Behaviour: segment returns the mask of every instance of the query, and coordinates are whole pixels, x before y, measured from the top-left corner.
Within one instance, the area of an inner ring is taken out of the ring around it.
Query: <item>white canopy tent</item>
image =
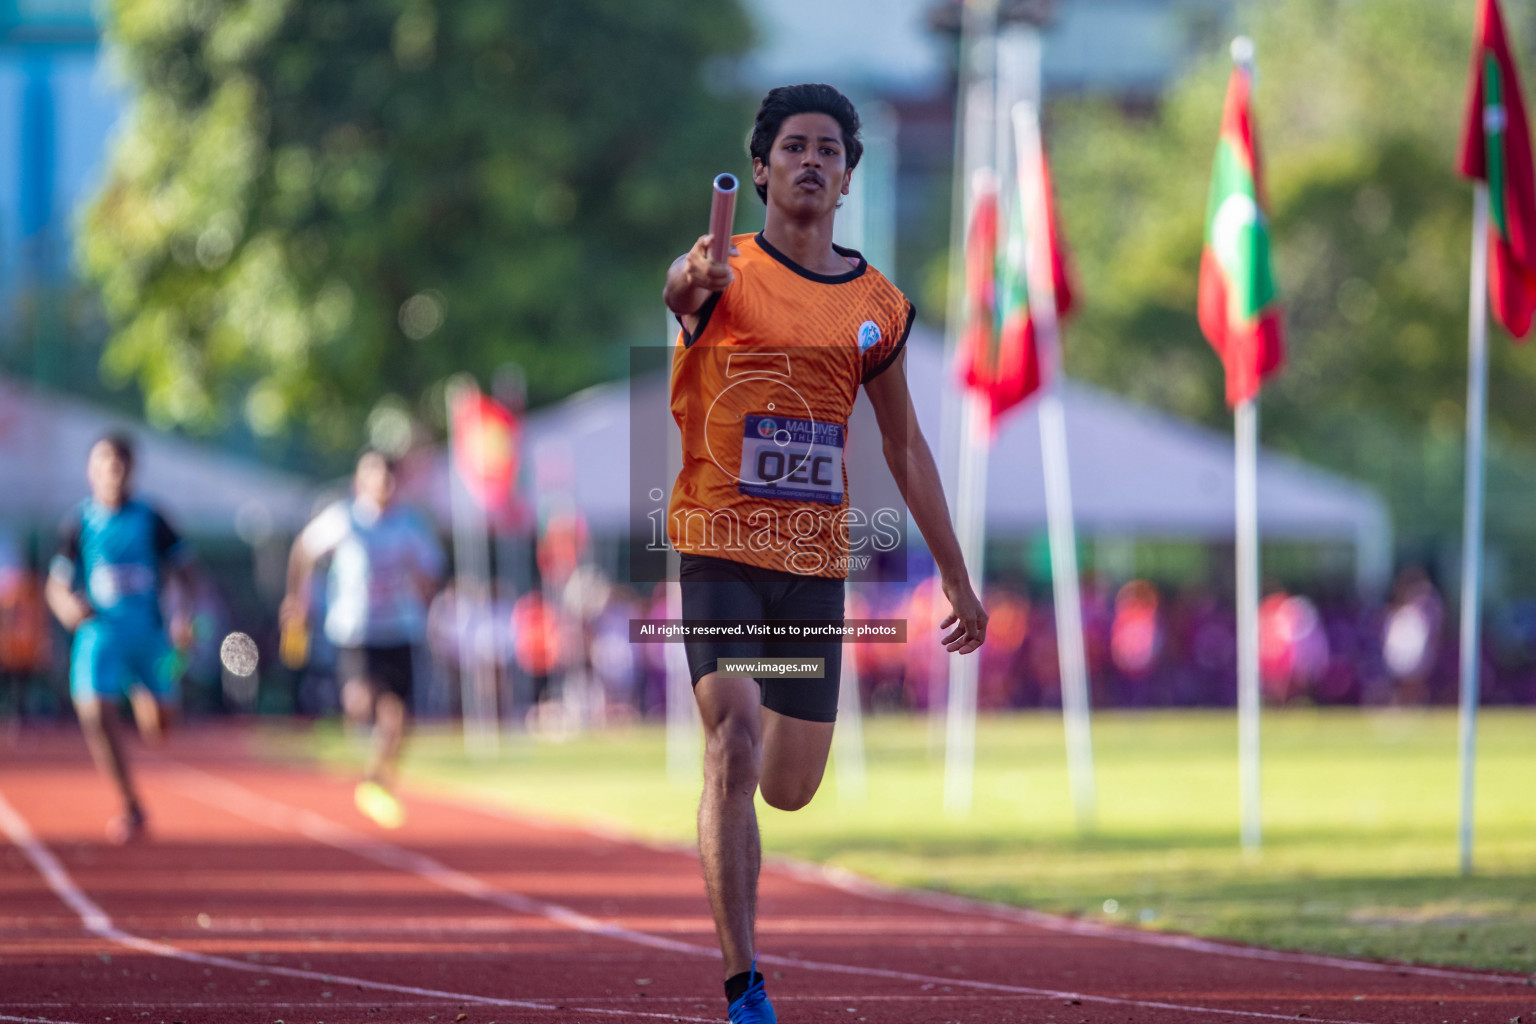
[[[108,430],[122,430],[133,436],[138,450],[134,492],[155,502],[179,528],[196,533],[231,535],[241,523],[243,532],[296,531],[311,513],[319,485],[298,475],[275,470],[206,445],[169,435],[69,396],[37,391],[0,377],[0,525],[18,528],[55,526],[70,507],[86,496],[85,463],[91,444]]]
[[[1073,506],[1079,531],[1123,537],[1230,539],[1234,531],[1234,453],[1230,437],[1083,384],[1069,381],[1063,392],[1069,444]],[[631,393],[676,445],[676,432],[667,413],[666,379],[660,377],[598,385],[528,417],[524,431],[528,479],[561,479],[595,535],[624,533],[630,528]],[[1383,499],[1366,486],[1283,455],[1262,453],[1259,468],[1259,519],[1265,539],[1345,542],[1355,546],[1359,585],[1374,591],[1384,584],[1391,569],[1391,521]],[[1030,405],[1008,419],[996,440],[988,482],[986,516],[989,537],[1017,536],[1046,527],[1046,514],[1038,418]],[[907,374],[915,408],[931,446],[937,452],[942,389],[957,386],[933,334],[917,327],[908,343]],[[872,412],[862,394],[849,430],[847,461],[851,494],[865,493],[886,472]],[[418,493],[446,495],[446,464],[441,458]]]

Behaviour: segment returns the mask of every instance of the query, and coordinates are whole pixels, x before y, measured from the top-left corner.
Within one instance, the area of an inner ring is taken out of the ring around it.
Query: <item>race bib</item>
[[[738,489],[740,493],[754,497],[841,505],[843,498],[843,471],[844,425],[768,415],[745,415]]]
[[[125,598],[153,593],[156,585],[155,573],[146,566],[130,564],[96,566],[88,577],[87,590],[92,603],[99,608],[112,608]]]

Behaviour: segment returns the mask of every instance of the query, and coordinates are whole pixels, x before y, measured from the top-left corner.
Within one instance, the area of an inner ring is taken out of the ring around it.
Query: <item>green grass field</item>
[[[1046,713],[984,718],[979,726],[974,813],[960,821],[944,817],[942,736],[921,719],[879,718],[865,721],[869,792],[863,802],[839,797],[835,759],[816,802],[793,815],[759,805],[766,852],[836,865],[882,881],[949,891],[1093,919],[1239,940],[1274,947],[1379,958],[1536,971],[1536,712],[1485,711],[1480,730],[1475,874],[1463,879],[1457,873],[1458,770],[1454,711],[1268,711],[1264,726],[1264,844],[1257,856],[1239,850],[1235,718],[1231,712],[1104,713],[1094,719],[1099,827],[1080,835],[1068,799],[1061,720]],[[554,744],[512,736],[495,760],[470,761],[457,735],[423,732],[410,747],[406,778],[563,819],[619,827],[639,836],[690,842],[699,779],[668,780],[662,728],[647,725]],[[317,730],[306,748],[334,765],[353,763],[357,750],[332,727]]]

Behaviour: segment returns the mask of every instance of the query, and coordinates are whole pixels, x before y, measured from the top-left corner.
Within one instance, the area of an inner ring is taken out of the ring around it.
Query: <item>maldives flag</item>
[[[1265,199],[1255,126],[1250,103],[1251,72],[1241,66],[1233,69],[1226,97],[1209,198],[1200,274],[1198,312],[1201,330],[1221,358],[1226,371],[1227,401],[1232,407],[1257,396],[1262,380],[1279,368],[1284,358],[1278,292],[1271,265],[1269,224],[1264,212]]]
[[[471,389],[466,389],[454,404],[452,421],[452,446],[454,463],[467,488],[481,506],[490,511],[504,511],[512,507],[518,466],[519,421],[511,412],[499,403]]]
[[[1042,383],[1036,340],[1037,322],[1031,311],[1029,260],[1049,260],[1057,323],[1070,312],[1073,302],[1066,253],[1060,241],[1052,197],[1049,170],[1042,151],[1037,167],[1019,166],[1017,188],[1006,244],[998,269],[997,300],[998,337],[994,378],[990,390],[993,426],[1006,411],[1029,397]]]
[[[996,376],[997,292],[998,197],[995,176],[979,173],[975,184],[971,218],[967,230],[965,260],[965,318],[959,350],[959,370],[963,386],[989,394]]]
[[[1466,177],[1487,182],[1489,199],[1489,298],[1496,320],[1518,339],[1528,334],[1536,301],[1536,180],[1533,175],[1529,130],[1514,62],[1496,0],[1480,0],[1467,106],[1458,170]]]

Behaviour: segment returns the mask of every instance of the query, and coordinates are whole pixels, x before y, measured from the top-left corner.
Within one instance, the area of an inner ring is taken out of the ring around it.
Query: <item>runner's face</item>
[[[99,504],[109,507],[121,506],[125,497],[130,473],[129,467],[114,446],[102,440],[93,446],[88,456],[87,477],[94,498]]]
[[[840,196],[847,194],[851,173],[846,166],[846,156],[841,127],[832,116],[820,113],[801,113],[785,119],[770,150],[768,164],[754,157],[754,181],[767,186],[769,205],[778,207],[799,218],[812,219],[833,214]]]
[[[387,462],[381,456],[369,454],[358,462],[355,478],[355,487],[357,496],[382,509],[387,506],[392,498],[395,490],[395,477]]]

